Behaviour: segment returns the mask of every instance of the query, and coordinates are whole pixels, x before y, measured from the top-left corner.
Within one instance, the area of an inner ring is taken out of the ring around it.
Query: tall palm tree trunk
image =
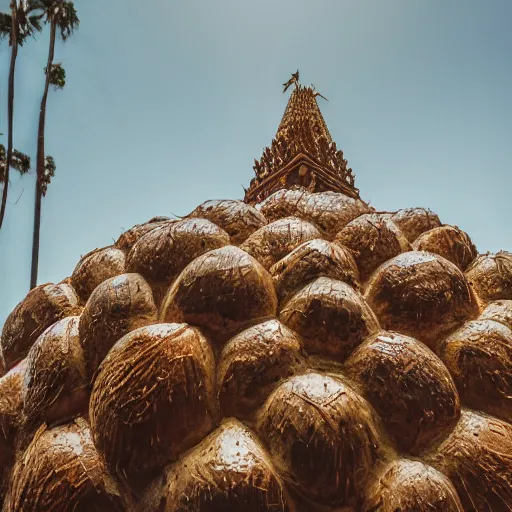
[[[47,100],[50,83],[51,72],[54,56],[56,36],[56,24],[52,22],[50,33],[50,43],[46,73],[45,87],[41,103],[38,130],[37,161],[36,167],[37,171],[35,194],[34,220],[32,254],[31,277],[30,288],[33,289],[37,284],[40,232],[42,192],[42,182],[45,170],[45,150],[44,146],[45,138],[45,124]]]
[[[0,230],[3,223],[6,208],[9,182],[9,173],[12,160],[13,146],[13,128],[14,106],[14,91],[15,71],[16,61],[18,50],[17,23],[16,12],[17,14],[17,7],[16,2],[13,2],[14,6],[12,10],[12,25],[11,29],[12,47],[8,86],[8,143],[4,176],[2,199],[0,209]]]

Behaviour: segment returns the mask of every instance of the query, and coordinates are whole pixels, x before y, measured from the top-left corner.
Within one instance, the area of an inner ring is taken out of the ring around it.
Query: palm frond
[[[56,89],[63,89],[66,83],[66,73],[61,63],[51,65],[50,76],[50,84]],[[45,74],[47,73],[47,69],[45,66]]]
[[[42,195],[45,196],[47,192],[48,186],[51,182],[51,179],[55,176],[56,166],[54,159],[50,156],[46,156],[45,160],[44,171],[44,175],[38,178],[40,180],[41,188]]]
[[[4,145],[0,143],[0,184],[4,183],[5,179],[6,159],[6,150]]]
[[[59,11],[55,18],[55,21],[61,33],[61,36],[64,41],[68,39],[78,28],[80,23],[75,6],[72,1],[64,1],[59,7]]]
[[[10,36],[11,30],[12,21],[12,17],[8,14],[4,13],[0,13],[0,39],[3,38]]]
[[[11,166],[15,169],[22,175],[26,174],[30,171],[31,160],[29,156],[19,151],[13,150]]]

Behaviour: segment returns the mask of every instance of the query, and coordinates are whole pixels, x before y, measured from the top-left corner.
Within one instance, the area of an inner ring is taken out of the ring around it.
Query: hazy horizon
[[[379,209],[393,210],[411,206],[430,207],[444,223],[457,225],[469,234],[481,252],[511,249],[512,179],[509,151],[512,146],[512,31],[512,2],[504,0],[455,2],[361,1],[323,0],[314,4],[300,0],[245,2],[226,0],[182,3],[158,1],[152,6],[131,0],[111,0],[108,5],[92,0],[75,3],[82,23],[79,30],[67,43],[57,42],[56,58],[67,70],[66,90],[49,92],[45,151],[56,159],[57,173],[43,202],[39,283],[59,281],[71,274],[81,255],[111,243],[125,230],[156,215],[185,215],[206,199],[241,198],[253,175],[252,164],[275,134],[290,93],[283,95],[281,85],[298,67],[303,85],[313,84],[330,102],[318,101],[331,134],[355,173],[361,197]],[[12,171],[6,218],[0,234],[0,325],[29,289],[35,172],[22,178]],[[20,50],[17,64],[14,147],[35,157],[37,125],[48,47],[48,30]],[[7,143],[7,80],[10,52],[7,41],[0,41],[0,143]],[[0,0],[0,11],[8,10],[9,0]]]

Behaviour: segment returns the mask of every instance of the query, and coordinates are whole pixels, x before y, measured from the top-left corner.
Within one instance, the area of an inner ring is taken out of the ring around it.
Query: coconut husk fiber
[[[480,300],[485,303],[491,301],[502,299],[512,299],[512,253],[501,251],[495,254],[487,254],[479,256],[467,270],[466,275],[467,278]]]
[[[178,221],[164,217],[156,217],[147,222],[136,225],[131,228],[120,235],[115,244],[116,247],[123,250],[127,255],[133,246],[142,236],[156,228],[171,224]]]
[[[125,253],[120,249],[111,246],[95,250],[82,257],[80,261],[75,268],[71,277],[71,283],[83,303],[85,303],[96,287],[108,278],[114,277],[125,272]]]
[[[400,459],[389,464],[378,476],[368,490],[368,496],[361,510],[365,512],[377,511],[382,512],[461,512],[465,511],[453,485],[447,477],[433,468],[419,461],[404,459]]]
[[[383,264],[372,277],[366,289],[365,297],[377,316],[383,328],[412,336],[427,344],[433,348],[437,340],[454,330],[466,320],[476,317],[479,312],[473,292],[461,271],[452,263],[442,257],[430,253],[413,251],[402,254]]]
[[[0,507],[6,488],[6,482],[15,459],[15,447],[17,439],[17,435],[22,421],[23,401],[22,396],[22,386],[25,368],[25,361],[22,361],[5,375],[0,378]]]
[[[287,190],[283,189],[274,193],[257,206],[270,222],[286,217],[294,216],[313,223],[319,227],[329,239],[333,239],[338,232],[347,224],[358,216],[373,211],[368,205],[359,199],[353,199],[340,193],[330,192],[310,193],[305,190]]]
[[[396,333],[382,331],[372,336],[356,349],[344,365],[344,373],[358,383],[365,397],[380,415],[387,430],[401,452],[417,455],[437,441],[447,436],[457,423],[460,413],[460,401],[455,384],[447,369],[436,355],[423,344],[412,338]]]
[[[288,218],[277,220],[261,228],[252,234],[240,247],[245,251],[255,258],[268,270],[276,263],[304,242],[319,238],[323,238],[322,233],[312,224],[295,217],[288,217]]]
[[[68,316],[79,315],[82,309],[79,303],[79,299],[72,287],[67,284],[43,284],[30,291],[22,302],[20,302],[7,318],[4,325],[0,341],[2,362],[5,370],[9,370],[25,357],[31,347],[40,335],[49,327],[59,320]]]
[[[44,511],[59,512],[124,512],[129,510],[115,483],[106,470],[92,443],[89,427],[82,418],[77,418],[74,422],[51,429],[43,425],[35,435],[26,451],[19,458],[13,470],[9,491],[4,504],[3,512],[40,512]]]
[[[348,249],[340,245],[321,239],[315,239],[302,244],[274,265],[270,269],[279,299],[282,306],[292,295],[305,285],[319,277],[327,277],[345,282],[357,290],[360,290],[359,272],[353,257]]]
[[[233,245],[240,245],[255,231],[267,224],[267,221],[263,214],[250,205],[238,200],[212,200],[204,202],[200,205],[187,216],[191,218],[201,218],[209,220],[220,227],[227,232]]]
[[[92,380],[96,370],[112,346],[123,336],[134,329],[157,322],[157,311],[151,289],[145,280],[139,274],[131,274],[125,274],[106,280],[95,289],[88,301],[80,318],[79,328],[80,342],[83,350],[88,379]]]
[[[413,245],[414,250],[430,252],[438,254],[453,263],[463,271],[474,261],[478,254],[477,250],[468,234],[458,228],[457,226],[444,225],[432,229],[420,235],[415,241]]]
[[[465,510],[483,512],[509,512],[512,501],[512,426],[508,423],[486,415],[463,409],[459,423],[451,434],[435,451],[428,455],[426,461],[447,476],[452,482],[457,491]]]
[[[441,223],[439,217],[429,209],[423,208],[404,208],[406,209],[401,209],[391,215],[390,219],[396,224],[411,244],[423,233],[431,229],[441,226]]]
[[[362,281],[366,281],[379,265],[403,252],[410,250],[410,245],[408,241],[395,224],[384,216],[374,213],[361,215],[349,223],[335,236],[335,242],[343,245],[349,249],[353,255],[359,270]]]
[[[195,259],[181,274],[169,291],[162,305],[159,321],[168,322],[186,322],[200,327],[216,342],[224,342],[250,323],[256,323],[259,319],[275,316],[277,309],[277,299],[271,277],[258,261],[236,246],[228,246],[214,250]]]
[[[479,318],[481,320],[494,320],[503,324],[512,329],[512,300],[500,300],[489,303],[482,313]]]
[[[89,413],[94,442],[110,470],[129,483],[136,492],[141,490],[158,470],[200,441],[215,425],[217,414],[214,385],[215,371],[213,354],[209,343],[197,329],[184,324],[156,324],[137,329],[124,337],[111,349],[99,369],[91,395]]]
[[[303,337],[306,351],[310,354],[319,354],[333,358],[341,362],[369,335],[379,330],[378,320],[362,296],[347,284],[337,280],[325,277],[320,277],[303,288],[289,300],[279,314],[279,320]]]
[[[187,265],[199,256],[207,252],[230,244],[229,235],[222,229],[207,219],[186,219],[159,227],[142,236],[134,245],[128,255],[127,262],[127,271],[141,274],[152,287],[155,298],[156,304],[160,305],[162,299],[169,287]]]
[[[253,326],[243,331],[228,341],[224,347],[220,356],[217,369],[220,404],[223,417],[233,416],[241,419],[252,420],[255,412],[261,407],[275,386],[284,379],[305,369],[306,365],[300,338],[292,331],[275,319],[271,319]]]
[[[138,510],[142,512],[222,512],[227,511],[262,512],[291,512],[297,510],[291,501],[267,453],[253,432],[236,420],[231,418],[223,422],[215,431],[189,452],[176,464],[169,467],[161,478],[150,487]]]
[[[476,320],[467,323],[460,329],[439,344],[438,353],[453,376],[460,394],[462,403],[468,407],[491,414],[506,421],[512,423],[512,329],[501,323],[493,320]]]
[[[313,372],[292,377],[285,381],[271,394],[260,413],[257,430],[271,453],[274,463],[289,485],[297,494],[302,495],[318,504],[335,507],[345,507],[349,510],[359,510],[364,491],[373,473],[386,458],[391,455],[382,436],[379,420],[368,403],[340,380],[317,372]]]
[[[25,376],[22,389],[25,427],[27,433],[35,431],[44,422],[50,425],[61,423],[78,415],[87,413],[88,395],[85,363],[82,348],[80,344],[78,329],[79,325],[79,317],[73,316],[60,320],[42,334],[32,347],[26,359],[26,365]]]

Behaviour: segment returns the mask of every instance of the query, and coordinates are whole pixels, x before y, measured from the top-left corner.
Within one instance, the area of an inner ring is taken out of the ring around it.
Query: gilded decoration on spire
[[[314,86],[304,87],[299,84],[299,74],[297,70],[283,86],[285,92],[290,86],[295,85],[276,135],[270,146],[265,149],[260,160],[255,160],[254,170],[256,175],[245,195],[245,202],[253,204],[261,201],[279,189],[304,188],[312,192],[331,191],[339,192],[354,198],[359,198],[359,191],[354,185],[354,176],[351,169],[347,167],[347,162],[343,157],[343,152],[337,149],[336,144],[331,137],[316,100],[318,96],[327,99],[316,91]]]

